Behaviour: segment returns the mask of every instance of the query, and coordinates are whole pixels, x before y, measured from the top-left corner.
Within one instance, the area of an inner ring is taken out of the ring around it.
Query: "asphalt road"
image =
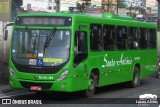
[[[137,105],[136,100],[138,101],[139,100],[139,96],[145,94],[153,94],[157,95],[158,99],[157,100],[160,104],[160,80],[155,77],[157,76],[153,75],[146,78],[142,79],[141,80],[141,84],[139,87],[135,88],[129,88],[124,85],[126,84],[120,84],[112,85],[96,89],[96,93],[94,97],[90,98],[84,98],[81,94],[80,92],[70,93],[47,93],[38,95],[34,92],[31,92],[26,90],[22,90],[4,93],[0,93],[0,98],[5,99],[10,98],[18,100],[41,100],[42,103],[43,104],[38,106],[47,106],[44,104],[49,104],[48,107],[52,106],[67,107],[71,107],[76,105],[77,107],[82,106],[91,107],[97,107],[97,105],[103,107],[115,106],[118,107],[160,107],[159,104]],[[16,106],[14,105],[7,105],[7,107],[10,106]],[[3,104],[1,107],[4,106]],[[23,105],[26,106],[28,105]]]

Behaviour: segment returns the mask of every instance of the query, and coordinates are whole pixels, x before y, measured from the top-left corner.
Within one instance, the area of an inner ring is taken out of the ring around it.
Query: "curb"
[[[7,85],[0,84],[0,93],[6,93],[9,92],[14,91],[16,90],[11,88],[9,87],[11,86]]]
[[[14,89],[2,89],[1,91],[0,89],[0,93],[5,93],[15,91]]]

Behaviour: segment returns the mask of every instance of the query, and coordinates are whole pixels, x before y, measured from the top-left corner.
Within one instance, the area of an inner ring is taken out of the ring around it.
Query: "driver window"
[[[75,41],[75,52],[78,53],[86,53],[87,51],[87,33],[85,32],[76,32]]]
[[[74,67],[75,67],[80,63],[87,58],[88,54],[87,50],[88,52],[87,43],[87,32],[81,31],[82,32],[78,31],[76,32],[75,33],[75,42],[74,40],[75,44],[74,51],[75,52]]]

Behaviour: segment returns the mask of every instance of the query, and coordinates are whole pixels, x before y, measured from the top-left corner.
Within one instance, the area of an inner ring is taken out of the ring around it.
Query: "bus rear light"
[[[57,81],[59,81],[64,80],[67,76],[70,70],[68,69],[67,69],[58,77]]]
[[[9,69],[10,74],[13,78],[17,78],[17,76],[14,71],[10,66]]]

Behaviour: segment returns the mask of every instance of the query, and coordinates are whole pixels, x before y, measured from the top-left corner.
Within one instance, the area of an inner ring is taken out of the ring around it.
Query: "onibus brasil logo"
[[[136,103],[140,106],[148,106],[150,104],[158,104],[157,97],[157,95],[153,94],[144,94],[139,96],[139,100],[136,100]]]

